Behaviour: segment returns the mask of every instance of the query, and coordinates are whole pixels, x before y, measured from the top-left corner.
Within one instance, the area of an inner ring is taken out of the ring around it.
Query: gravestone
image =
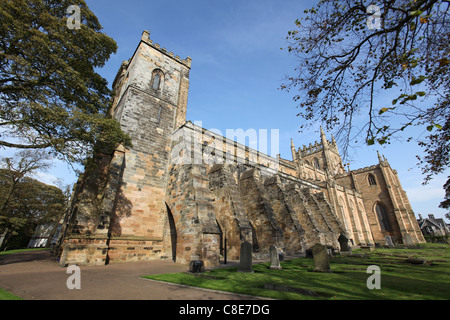
[[[271,245],[269,249],[270,253],[270,263],[271,261],[270,269],[274,269],[281,270],[282,268],[280,264],[279,254],[276,246],[275,245]]]
[[[326,247],[318,243],[312,247],[312,251],[315,269],[314,267],[314,271],[321,272],[328,272],[330,271],[329,258]]]
[[[411,237],[408,233],[405,233],[404,238],[404,244],[409,247],[412,246],[414,246],[414,244]]]
[[[343,251],[350,251],[349,245],[349,241],[347,237],[346,237],[342,234],[339,235],[338,241],[340,246],[340,250]]]
[[[189,272],[194,273],[199,273],[204,272],[204,262],[201,260],[194,260],[190,262],[189,268]]]
[[[254,272],[252,268],[252,246],[253,245],[246,241],[241,244],[240,257],[240,264],[238,270],[238,272],[243,272],[252,273]]]
[[[396,246],[394,245],[392,237],[389,235],[387,235],[386,234],[385,239],[387,246],[392,247]]]

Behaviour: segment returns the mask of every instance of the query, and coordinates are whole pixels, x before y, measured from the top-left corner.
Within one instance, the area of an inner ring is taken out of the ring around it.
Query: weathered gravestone
[[[318,243],[312,247],[312,251],[315,269],[314,267],[314,271],[321,272],[328,272],[330,271],[329,258],[326,247]]]
[[[385,238],[386,243],[388,247],[393,247],[395,246],[392,238],[390,235],[386,235]]]
[[[349,244],[349,239],[342,234],[339,235],[338,241],[340,246],[340,250],[343,251],[350,251]]]
[[[189,272],[193,273],[197,273],[204,272],[204,262],[201,260],[194,260],[190,262],[189,268]]]
[[[408,247],[414,246],[414,244],[410,235],[411,234],[406,233],[404,236],[404,244]]]
[[[280,264],[279,254],[276,246],[275,245],[271,245],[269,249],[270,253],[270,263],[271,261],[270,269],[274,269],[281,270],[282,268]]]
[[[238,270],[238,272],[243,272],[252,273],[254,272],[252,268],[252,246],[253,245],[246,241],[241,244],[240,257],[240,264]]]

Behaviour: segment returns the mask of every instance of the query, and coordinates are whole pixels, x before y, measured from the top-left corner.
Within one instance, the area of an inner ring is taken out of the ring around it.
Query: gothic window
[[[342,214],[342,218],[343,218],[346,229],[349,230],[349,227],[347,221],[345,212],[344,201],[342,197],[340,197],[339,200],[339,206]]]
[[[314,160],[314,166],[316,169],[320,169],[320,164],[318,159],[316,157]]]
[[[350,200],[349,203],[350,212],[353,216],[354,212],[354,205],[352,200]]]
[[[369,173],[368,178],[369,185],[375,185],[377,184],[375,178],[376,177],[372,174],[370,174]]]
[[[157,69],[153,71],[152,76],[152,84],[151,82],[152,89],[156,90],[160,90],[162,88],[163,76],[164,76],[162,71],[158,69]]]
[[[391,231],[391,226],[389,221],[387,212],[385,208],[382,204],[378,203],[377,202],[375,209],[378,220],[382,231]]]

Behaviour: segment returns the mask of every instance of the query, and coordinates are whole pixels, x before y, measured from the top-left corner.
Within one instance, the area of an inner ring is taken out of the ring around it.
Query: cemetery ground
[[[360,249],[353,250],[351,255],[342,253],[330,259],[331,272],[315,272],[313,258],[297,258],[281,261],[281,270],[270,269],[270,262],[264,263],[254,263],[252,273],[237,272],[237,267],[215,268],[202,273],[176,273],[152,275],[143,277],[149,279],[203,288],[284,300],[438,300],[450,300],[450,246],[445,244],[421,244],[420,247],[408,248],[404,247],[386,248],[376,248],[372,251]],[[378,266],[380,270],[380,289],[369,289],[367,285],[368,280],[374,274],[368,270],[368,266]]]

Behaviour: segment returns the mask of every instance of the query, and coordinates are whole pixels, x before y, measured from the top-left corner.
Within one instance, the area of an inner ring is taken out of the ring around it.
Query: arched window
[[[342,197],[339,197],[339,206],[342,214],[342,218],[343,218],[346,229],[349,230],[349,228],[346,217],[345,210],[344,201]]]
[[[380,226],[381,230],[386,231],[391,231],[391,226],[389,221],[387,212],[385,208],[381,203],[377,203],[375,209],[376,213]]]
[[[350,212],[353,216],[354,214],[354,204],[352,200],[349,200],[349,204]]]
[[[320,164],[318,159],[316,158],[314,158],[314,166],[316,169],[320,169]]]
[[[158,69],[157,69],[153,71],[152,76],[152,84],[151,82],[152,89],[156,90],[160,90],[162,87],[163,79],[164,75],[162,71]]]
[[[368,175],[368,179],[369,185],[377,185],[376,180],[374,175],[369,173]]]

